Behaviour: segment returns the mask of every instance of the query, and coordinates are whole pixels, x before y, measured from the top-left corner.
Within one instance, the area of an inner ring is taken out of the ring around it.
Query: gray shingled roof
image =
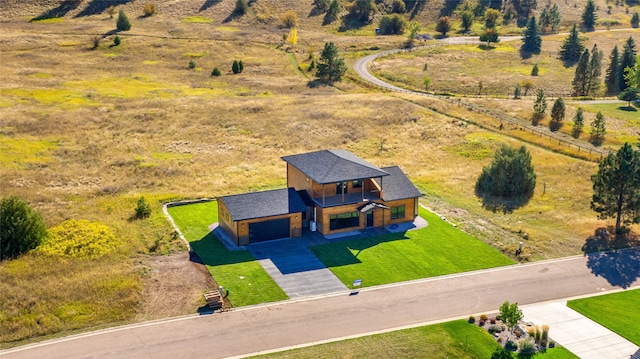
[[[401,169],[397,166],[392,166],[388,167],[384,167],[381,169],[390,174],[382,179],[383,199],[385,201],[390,201],[402,199],[419,197],[423,195],[407,177]]]
[[[345,150],[323,150],[314,152],[287,156],[283,156],[282,159],[293,166],[318,183],[326,184],[361,179],[379,177],[389,175],[385,171],[367,162],[353,154]]]
[[[226,206],[233,221],[235,221],[266,217],[306,211],[306,206],[294,188],[286,188],[259,192],[255,192],[221,197],[219,198]]]

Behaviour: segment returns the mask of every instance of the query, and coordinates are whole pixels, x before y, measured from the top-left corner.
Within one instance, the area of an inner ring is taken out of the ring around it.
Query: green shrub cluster
[[[77,258],[94,258],[103,256],[117,249],[121,244],[108,226],[100,223],[83,220],[67,220],[59,225],[50,229],[48,238],[39,248],[40,252],[47,255],[66,256]]]
[[[381,19],[379,23],[380,33],[383,35],[398,34],[402,34],[405,32],[407,25],[406,20],[402,16],[397,14],[391,15],[384,15]]]
[[[151,214],[151,208],[150,206],[144,197],[145,196],[141,196],[138,200],[137,205],[135,209],[135,218],[141,219],[144,218],[148,218]],[[193,67],[191,67],[191,63],[194,61],[190,61],[190,68],[195,68],[195,64],[194,62]]]
[[[119,15],[117,20],[116,25],[117,30],[122,31],[127,31],[131,29],[131,24],[127,16],[123,10],[122,9],[119,11]]]
[[[27,202],[23,201],[16,196],[11,197],[0,200],[0,260],[15,258],[22,254],[39,246],[48,234],[42,216],[31,208]]]

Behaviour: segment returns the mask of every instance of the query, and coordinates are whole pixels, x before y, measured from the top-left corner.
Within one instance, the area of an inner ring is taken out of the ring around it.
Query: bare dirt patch
[[[145,276],[143,291],[143,307],[138,320],[148,320],[197,313],[198,308],[205,304],[203,294],[207,290],[211,290],[218,287],[206,269],[204,265],[190,261],[188,252],[181,252],[165,256],[157,256],[147,257],[143,263],[142,270]]]

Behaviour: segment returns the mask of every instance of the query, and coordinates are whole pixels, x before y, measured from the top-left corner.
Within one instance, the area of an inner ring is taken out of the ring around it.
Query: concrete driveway
[[[247,248],[266,271],[284,291],[292,299],[310,296],[324,295],[339,292],[345,292],[349,289],[298,239],[285,239],[260,243],[253,243]]]
[[[630,355],[640,349],[634,344],[599,324],[585,317],[567,306],[565,301],[557,301],[526,306],[522,308],[524,319],[538,325],[549,324],[549,337],[575,354],[582,359],[629,359]]]

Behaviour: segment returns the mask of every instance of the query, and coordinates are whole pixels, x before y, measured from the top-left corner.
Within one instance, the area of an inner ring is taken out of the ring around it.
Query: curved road
[[[202,316],[191,316],[110,329],[30,345],[0,352],[0,358],[182,358],[224,358],[353,336],[357,336],[404,327],[423,325],[429,322],[465,317],[469,315],[495,311],[506,300],[522,305],[605,292],[610,290],[640,286],[640,249],[635,249],[519,265],[378,287],[367,288],[352,296],[347,292],[331,296],[236,309],[232,311]]]

